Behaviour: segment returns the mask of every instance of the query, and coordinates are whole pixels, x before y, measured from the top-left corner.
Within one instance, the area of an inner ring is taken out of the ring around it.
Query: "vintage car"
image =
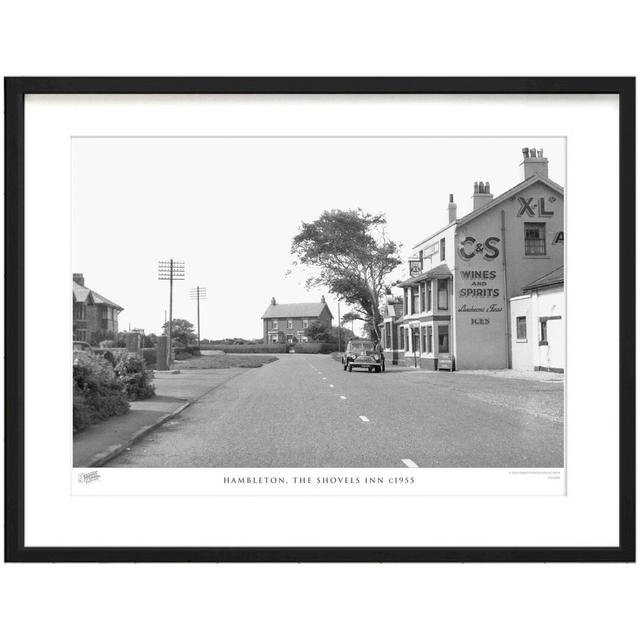
[[[371,372],[381,372],[385,371],[385,362],[383,353],[376,347],[372,341],[362,340],[350,340],[347,345],[346,350],[341,359],[344,370],[350,372],[355,368],[364,368]]]
[[[88,342],[80,341],[73,341],[73,351],[76,352],[80,351],[89,353],[93,353],[93,349]]]

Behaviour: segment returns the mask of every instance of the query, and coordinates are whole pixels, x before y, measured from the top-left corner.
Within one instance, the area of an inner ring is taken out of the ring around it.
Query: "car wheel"
[[[373,372],[373,367],[368,367],[368,371],[369,373]]]
[[[382,368],[380,366],[376,368],[376,373],[380,373],[382,372]]]

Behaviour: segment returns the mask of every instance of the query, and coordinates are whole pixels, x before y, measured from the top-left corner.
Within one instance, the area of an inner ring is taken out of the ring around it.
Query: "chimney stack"
[[[321,297],[321,303],[326,303],[325,297],[323,294]]]
[[[276,305],[276,301],[275,297],[272,297],[271,300],[271,305],[274,306]]]
[[[457,217],[457,206],[454,201],[454,195],[449,193],[448,215],[449,213],[449,224],[455,221]]]
[[[523,161],[520,166],[523,166],[523,179],[526,180],[535,175],[541,175],[548,178],[548,159],[543,156],[543,149],[527,148],[526,147],[522,149],[523,157]]]
[[[473,211],[485,205],[493,199],[493,196],[490,192],[490,186],[489,181],[485,183],[481,181],[479,182],[474,182],[473,205]]]
[[[73,273],[73,281],[82,286],[85,286],[85,282],[84,277],[82,273]]]

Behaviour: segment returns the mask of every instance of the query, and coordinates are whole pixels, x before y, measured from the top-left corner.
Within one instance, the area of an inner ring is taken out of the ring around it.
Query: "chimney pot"
[[[529,148],[531,149],[523,149],[524,160],[521,164],[523,167],[523,179],[526,180],[536,175],[540,175],[544,177],[548,177],[548,159],[544,157],[542,149]]]
[[[271,300],[271,305],[275,306],[276,305],[276,301],[275,297],[272,297]]]
[[[473,211],[483,206],[494,198],[490,193],[489,186],[489,182],[480,181],[474,183],[473,206]]]
[[[523,158],[525,158],[525,159],[529,157],[529,148],[525,147],[526,148],[522,148]]]
[[[74,273],[73,276],[73,281],[82,286],[86,285],[85,284],[83,273]]]
[[[326,302],[325,297],[323,294],[321,297],[321,303],[325,303]]]
[[[455,221],[457,217],[457,206],[454,201],[454,195],[450,193],[449,198],[448,210],[449,224]]]

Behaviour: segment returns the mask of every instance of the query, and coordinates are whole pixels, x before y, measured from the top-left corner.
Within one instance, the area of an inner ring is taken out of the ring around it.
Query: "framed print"
[[[10,78],[5,80],[6,252],[6,560],[13,561],[558,562],[635,560],[635,80],[631,78]]]

